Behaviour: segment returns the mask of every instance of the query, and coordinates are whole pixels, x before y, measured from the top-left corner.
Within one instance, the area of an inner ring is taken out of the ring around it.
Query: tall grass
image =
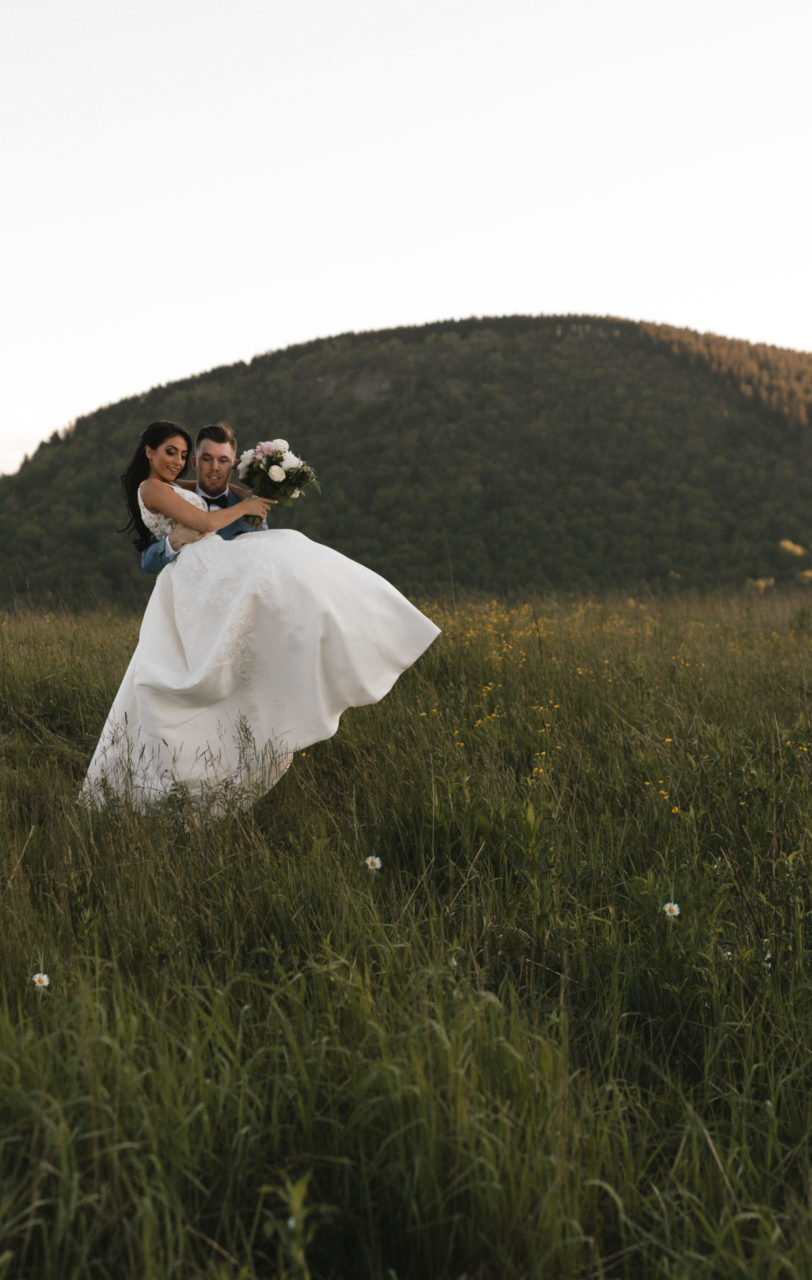
[[[426,606],[444,634],[379,707],[348,712],[336,737],[297,756],[292,770],[252,811],[204,824],[179,802],[140,817],[122,808],[94,814],[76,807],[76,792],[138,632],[127,617],[12,614],[0,619],[0,805],[3,816],[0,984],[0,1280],[116,1278],[499,1280],[523,1277],[804,1277],[812,1274],[812,951],[809,687],[812,615],[804,597],[719,597],[641,601]]]

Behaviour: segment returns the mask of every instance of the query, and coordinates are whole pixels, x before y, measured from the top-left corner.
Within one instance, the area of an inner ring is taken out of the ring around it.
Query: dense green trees
[[[374,567],[409,592],[437,592],[451,586],[484,590],[625,588],[738,584],[750,577],[789,577],[807,566],[779,549],[781,537],[806,545],[812,538],[812,441],[805,420],[812,397],[812,356],[659,326],[583,317],[512,317],[451,322],[315,341],[155,389],[84,417],[65,435],[54,434],[13,477],[0,478],[0,529],[5,553],[0,603],[26,595],[38,602],[141,602],[150,589],[121,530],[126,518],[117,482],[142,427],[154,418],[175,418],[192,430],[218,417],[229,418],[243,444],[282,434],[317,468],[323,492],[276,516]]]

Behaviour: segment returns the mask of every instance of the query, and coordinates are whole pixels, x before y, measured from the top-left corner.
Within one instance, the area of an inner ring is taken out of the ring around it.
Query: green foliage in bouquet
[[[253,448],[242,453],[236,465],[236,471],[240,480],[246,480],[255,494],[271,499],[283,507],[291,507],[294,500],[302,496],[306,487],[313,484],[319,490],[319,485],[312,467],[292,452],[286,440],[279,438],[271,441],[261,441]],[[249,517],[249,522],[260,525],[261,521],[256,517]]]

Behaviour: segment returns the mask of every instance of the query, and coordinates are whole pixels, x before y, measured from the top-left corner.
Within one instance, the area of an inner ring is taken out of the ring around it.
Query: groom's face
[[[215,496],[223,492],[227,485],[234,465],[236,454],[235,448],[229,443],[220,443],[206,438],[199,442],[196,454],[192,461],[199,485],[203,492]]]

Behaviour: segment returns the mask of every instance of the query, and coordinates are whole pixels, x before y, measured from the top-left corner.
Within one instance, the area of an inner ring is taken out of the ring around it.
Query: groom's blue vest
[[[151,574],[156,574],[166,566],[172,563],[178,557],[166,554],[166,538],[155,540],[141,553],[141,567],[144,572]],[[240,519],[218,531],[218,536],[226,540],[230,540],[244,533],[257,532],[256,528]],[[227,507],[236,506],[241,500],[229,490]]]

